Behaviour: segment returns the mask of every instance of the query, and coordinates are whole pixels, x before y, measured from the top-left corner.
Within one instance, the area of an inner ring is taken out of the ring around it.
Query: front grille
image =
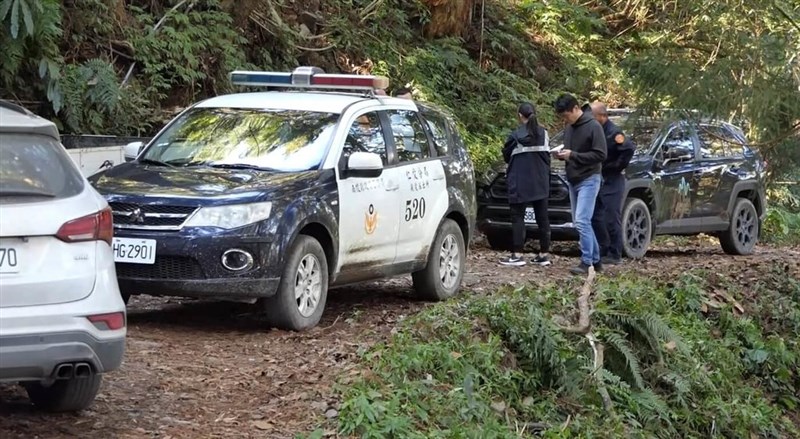
[[[116,263],[116,268],[117,276],[121,278],[169,279],[180,280],[201,279],[205,279],[205,274],[199,263],[194,259],[189,257],[167,256],[157,257],[154,264],[144,264]]]
[[[113,213],[114,225],[119,228],[134,229],[167,230],[179,230],[184,221],[198,208],[194,206],[183,206],[152,204],[137,204],[129,203],[111,202],[109,204]]]
[[[555,175],[550,175],[550,191],[549,202],[555,202],[562,201],[569,198],[568,190],[562,179]],[[493,198],[504,200],[508,199],[507,181],[505,175],[499,175],[492,184],[490,189],[490,193]]]
[[[485,217],[490,218],[493,222],[504,223],[511,223],[512,221],[510,209],[505,206],[501,208],[495,208],[485,211]],[[551,209],[548,212],[549,221],[551,226],[561,226],[567,223],[572,223],[572,217],[570,211],[556,210]]]

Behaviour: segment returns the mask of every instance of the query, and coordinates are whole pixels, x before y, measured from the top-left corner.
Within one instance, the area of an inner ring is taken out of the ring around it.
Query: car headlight
[[[272,202],[260,202],[255,203],[209,207],[202,207],[193,215],[188,219],[185,225],[187,227],[217,227],[225,229],[231,229],[254,223],[269,218],[271,212]]]

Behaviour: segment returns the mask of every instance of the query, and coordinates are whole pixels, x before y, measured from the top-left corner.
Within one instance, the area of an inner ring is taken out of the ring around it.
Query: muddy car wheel
[[[721,246],[724,252],[731,255],[748,255],[752,254],[758,238],[759,232],[759,223],[758,214],[752,202],[749,199],[739,198],[735,204],[731,218],[730,228],[719,236]]]
[[[651,216],[649,209],[643,200],[636,198],[627,198],[622,216],[623,253],[627,258],[638,259],[644,257],[651,241],[653,232]]]
[[[448,299],[456,294],[460,288],[464,273],[466,260],[466,253],[464,240],[461,230],[454,221],[447,219],[440,226],[428,256],[428,262],[426,268],[412,274],[414,287],[418,296],[423,299],[437,301]]]
[[[286,262],[277,293],[264,301],[265,310],[269,324],[273,327],[286,330],[301,331],[311,328],[317,324],[321,317],[326,303],[328,288],[328,266],[324,251],[318,241],[311,237],[304,235],[299,235],[290,250]]]

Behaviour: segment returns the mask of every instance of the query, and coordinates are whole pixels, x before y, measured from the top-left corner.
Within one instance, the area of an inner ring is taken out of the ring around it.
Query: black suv
[[[654,235],[691,235],[705,233],[719,237],[723,249],[727,254],[746,255],[752,253],[760,233],[760,227],[766,211],[765,180],[765,165],[758,153],[748,146],[748,142],[741,128],[722,121],[698,118],[686,113],[648,117],[630,110],[618,110],[610,113],[611,118],[637,143],[637,150],[627,170],[626,198],[623,210],[623,243],[625,256],[638,259],[644,256]],[[510,217],[506,191],[505,164],[499,163],[478,180],[478,228],[486,235],[491,248],[505,251],[510,245]],[[553,239],[562,240],[576,239],[562,161],[553,160],[549,213]],[[533,215],[525,215],[529,236],[538,232]],[[552,137],[551,144],[556,146],[564,139],[562,132]]]

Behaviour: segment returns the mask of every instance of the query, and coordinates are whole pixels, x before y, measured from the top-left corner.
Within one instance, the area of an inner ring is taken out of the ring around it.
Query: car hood
[[[551,174],[560,175],[565,175],[565,170],[562,162],[555,159],[551,160]],[[490,166],[491,171],[498,174],[505,174],[508,166],[503,160],[498,160]]]
[[[639,153],[637,152],[632,158],[626,170],[626,174],[630,179],[630,177],[642,172],[647,172],[651,170],[652,166],[652,157],[644,153]]]
[[[650,169],[652,165],[652,157],[644,152],[637,152],[632,158],[626,171],[626,174],[630,176],[635,173],[644,172]],[[494,175],[504,175],[507,169],[507,164],[502,160],[498,160],[490,166],[486,177],[493,181]],[[566,174],[564,163],[559,160],[553,159],[551,162],[551,174],[557,175],[565,178]]]
[[[141,164],[136,162],[128,162],[89,177],[92,184],[101,194],[108,196],[113,195],[157,196],[197,198],[209,198],[248,195],[263,196],[279,188],[283,194],[290,193],[295,185],[298,190],[308,187],[308,181],[316,175],[316,171],[294,172],[279,172],[243,169],[228,169],[205,167],[179,167],[173,168]]]

